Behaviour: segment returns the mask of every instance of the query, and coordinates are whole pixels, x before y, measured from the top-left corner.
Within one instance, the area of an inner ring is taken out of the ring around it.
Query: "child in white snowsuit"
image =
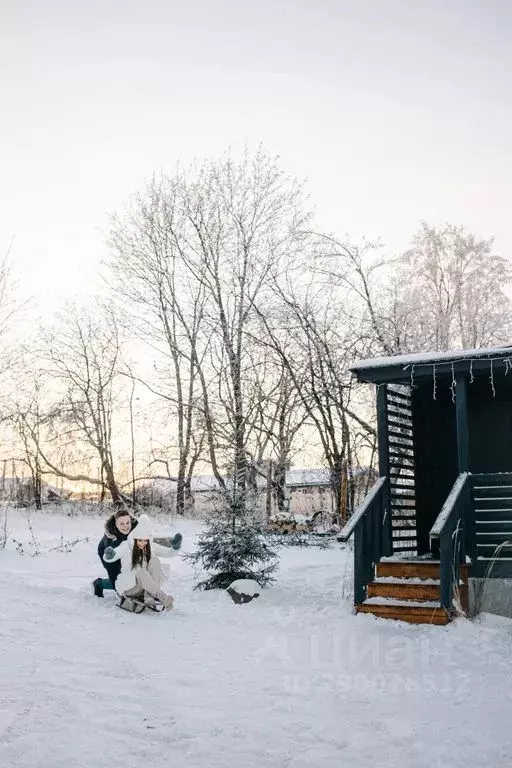
[[[120,560],[121,570],[115,582],[115,588],[119,596],[123,598],[131,597],[142,602],[149,602],[153,599],[163,604],[166,609],[171,609],[173,605],[173,598],[162,590],[163,576],[162,566],[159,557],[152,553],[151,548],[152,534],[149,517],[141,514],[137,526],[129,535],[126,541],[119,545],[115,550],[111,548],[106,548],[103,558],[108,564]]]

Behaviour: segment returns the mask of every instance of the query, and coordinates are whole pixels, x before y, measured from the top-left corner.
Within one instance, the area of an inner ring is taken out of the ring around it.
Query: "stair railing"
[[[430,532],[430,541],[439,540],[440,562],[440,590],[441,604],[448,612],[452,610],[454,584],[458,585],[459,575],[459,566],[465,562],[467,553],[472,556],[474,551],[474,516],[471,487],[471,477],[468,472],[459,474]]]
[[[375,564],[384,556],[392,555],[392,543],[390,537],[390,526],[386,524],[389,513],[389,484],[388,477],[384,476],[377,480],[362,503],[350,518],[338,537],[339,541],[346,542],[354,535],[354,602],[360,605],[366,598],[366,587],[373,580]]]

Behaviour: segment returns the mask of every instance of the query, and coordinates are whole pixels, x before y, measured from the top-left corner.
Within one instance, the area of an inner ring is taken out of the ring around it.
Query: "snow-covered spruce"
[[[200,565],[209,576],[195,585],[197,589],[226,589],[236,580],[253,580],[261,587],[271,582],[273,574],[277,568],[277,555],[275,550],[270,546],[260,518],[259,511],[255,510],[247,494],[241,492],[235,493],[228,491],[217,501],[214,510],[205,522],[205,528],[198,540],[197,551],[187,557],[195,565]]]

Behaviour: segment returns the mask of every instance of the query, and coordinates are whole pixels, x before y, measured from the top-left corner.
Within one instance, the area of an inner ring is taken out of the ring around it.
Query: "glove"
[[[110,546],[105,548],[103,556],[104,561],[108,563],[115,562],[118,558],[119,560],[118,555],[113,547]]]

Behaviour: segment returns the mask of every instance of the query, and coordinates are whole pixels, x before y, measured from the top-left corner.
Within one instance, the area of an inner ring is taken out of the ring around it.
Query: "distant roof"
[[[313,469],[292,469],[286,471],[286,485],[289,487],[311,485],[328,485],[330,482],[330,471],[326,468],[317,468]],[[204,475],[199,476],[195,476],[191,478],[191,491],[211,491],[218,488],[218,483],[214,476]],[[266,486],[266,478],[261,475],[257,475],[257,484],[262,487]],[[230,478],[224,477],[225,482],[229,486],[231,482]]]
[[[286,484],[289,488],[304,486],[329,485],[331,476],[329,468],[305,468],[303,469],[291,469],[286,471]],[[212,475],[199,475],[191,477],[191,491],[196,492],[209,492],[217,490],[219,486],[216,478]],[[147,484],[152,486],[153,491],[167,492],[174,487],[175,481],[171,480],[159,479]],[[352,472],[353,477],[363,475],[369,471],[368,468],[355,468]],[[257,479],[258,486],[262,488],[266,486],[266,478],[258,474]],[[232,483],[230,478],[224,477],[225,482],[228,486]]]
[[[331,471],[327,468],[317,468],[313,469],[291,469],[286,472],[286,485],[289,487],[309,485],[328,485],[331,481]],[[368,468],[356,468],[352,470],[352,478],[364,474],[369,471]]]
[[[214,475],[200,475],[198,476],[193,476],[191,479],[191,491],[209,491],[216,490],[219,486],[219,485]]]
[[[326,485],[330,483],[330,470],[327,468],[318,468],[314,469],[291,469],[286,472],[286,485],[290,487],[308,485]]]
[[[353,365],[350,370],[355,373],[360,381],[385,382],[409,380],[413,368],[416,376],[431,375],[433,365],[438,369],[438,374],[451,373],[452,364],[456,373],[468,369],[468,364],[472,362],[472,370],[475,374],[480,370],[486,369],[490,360],[501,362],[508,367],[512,367],[512,345],[492,348],[452,350],[444,352],[425,352],[374,358],[362,360]]]

